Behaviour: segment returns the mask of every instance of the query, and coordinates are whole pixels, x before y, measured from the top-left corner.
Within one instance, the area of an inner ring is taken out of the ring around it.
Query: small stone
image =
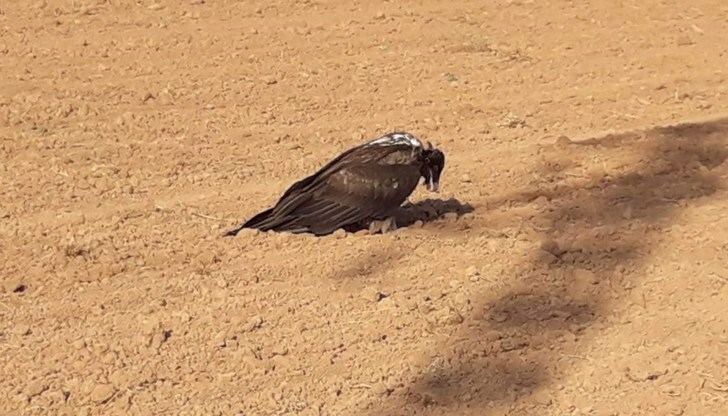
[[[447,307],[439,312],[437,316],[437,322],[441,325],[456,325],[462,323],[464,320],[463,316],[457,311],[451,307]]]
[[[378,20],[382,20],[386,18],[386,16],[384,12],[378,12],[377,14],[376,12],[375,19]]]
[[[392,392],[394,392],[394,388],[384,382],[379,382],[373,386],[373,391],[375,395],[382,396],[387,396],[391,395]]]
[[[267,85],[272,85],[277,83],[277,80],[272,76],[264,76],[262,77],[261,78],[261,82],[262,81]]]
[[[563,136],[559,136],[556,141],[555,144],[559,146],[565,146],[569,145],[573,143],[567,136],[561,135]]]
[[[505,352],[517,350],[521,349],[528,346],[530,344],[525,339],[515,338],[506,338],[501,341],[501,351]]]
[[[215,336],[213,340],[213,344],[215,347],[222,348],[226,346],[227,345],[226,341],[227,333],[224,331],[219,331]]]
[[[167,341],[167,340],[171,335],[171,331],[169,330],[163,330],[165,331],[161,331],[157,332],[152,336],[151,343],[152,348],[157,349],[159,349],[163,343]]]
[[[115,393],[115,390],[113,386],[109,384],[98,384],[91,392],[90,397],[93,402],[99,404],[105,403],[112,398]]]
[[[31,398],[37,396],[41,394],[49,388],[48,384],[41,380],[36,380],[29,383],[25,388],[24,392],[27,396]]]
[[[28,325],[22,324],[18,324],[20,325],[16,325],[12,330],[12,334],[19,335],[23,336],[28,335],[31,333],[31,329]]]
[[[431,313],[434,309],[434,307],[429,303],[423,303],[425,302],[417,304],[417,308],[421,314],[427,314]]]
[[[471,183],[471,179],[469,175],[467,174],[463,174],[461,177],[461,181],[464,183]]]
[[[389,294],[378,290],[374,290],[370,297],[373,302],[379,302],[384,299],[390,296]]]
[[[5,293],[23,293],[27,289],[27,285],[26,285],[21,278],[16,277],[14,278],[12,277],[3,282],[2,288]]]
[[[469,266],[466,271],[466,275],[469,277],[475,276],[479,276],[481,274],[475,266]]]
[[[262,317],[258,315],[256,315],[249,320],[247,324],[246,330],[248,331],[252,331],[257,329],[261,327],[264,321]]]
[[[567,251],[562,249],[556,241],[552,240],[547,240],[542,243],[540,249],[557,257],[559,257]]]
[[[285,346],[281,345],[277,345],[279,346],[274,347],[271,352],[271,356],[285,356],[289,353],[289,349]]]

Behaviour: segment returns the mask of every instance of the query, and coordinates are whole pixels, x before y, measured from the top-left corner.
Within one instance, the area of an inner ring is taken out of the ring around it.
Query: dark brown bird
[[[371,232],[386,231],[396,228],[393,215],[414,190],[422,177],[429,191],[437,192],[445,160],[444,154],[429,143],[424,147],[421,141],[412,134],[404,132],[393,132],[345,151],[315,173],[293,184],[282,196],[274,206],[254,216],[241,226],[226,233],[225,236],[233,236],[245,228],[325,235],[338,229],[361,225],[369,226]]]

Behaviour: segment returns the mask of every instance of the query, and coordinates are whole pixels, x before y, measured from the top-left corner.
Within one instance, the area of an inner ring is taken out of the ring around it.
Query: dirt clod
[[[90,394],[90,398],[94,403],[98,404],[102,404],[107,402],[112,398],[116,391],[112,385],[108,384],[97,384],[93,389]]]

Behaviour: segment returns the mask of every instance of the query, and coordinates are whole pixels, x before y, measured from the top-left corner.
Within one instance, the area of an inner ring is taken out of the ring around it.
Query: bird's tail
[[[240,226],[236,228],[226,232],[223,235],[224,237],[237,235],[242,229],[249,228],[256,228],[261,229],[261,225],[267,220],[268,220],[272,212],[272,208],[266,210],[261,212],[250,219]]]

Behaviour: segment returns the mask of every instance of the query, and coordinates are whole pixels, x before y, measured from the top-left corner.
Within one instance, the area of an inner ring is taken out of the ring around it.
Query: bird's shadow
[[[440,199],[428,199],[412,203],[408,203],[400,207],[394,216],[398,228],[405,228],[418,225],[421,225],[441,219],[450,217],[457,218],[461,216],[474,211],[473,206],[468,203],[463,203],[454,197],[446,200]],[[368,229],[369,223],[361,223],[350,225],[344,229],[348,232],[357,232],[363,230]]]
[[[446,200],[440,199],[427,199],[411,204],[407,204],[401,207],[395,218],[399,227],[408,227],[413,225],[418,222],[426,223],[450,216],[458,217],[474,211],[473,206],[468,203],[464,204],[454,197]]]

